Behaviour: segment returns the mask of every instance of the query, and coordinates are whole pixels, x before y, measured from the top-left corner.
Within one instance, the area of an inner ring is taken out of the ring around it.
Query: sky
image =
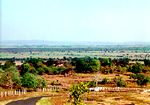
[[[2,41],[9,40],[38,40],[61,41],[89,41],[112,42],[126,42],[131,41],[150,42],[150,0],[0,0],[1,2],[1,15],[0,13],[1,23],[0,22],[1,27],[0,31]]]

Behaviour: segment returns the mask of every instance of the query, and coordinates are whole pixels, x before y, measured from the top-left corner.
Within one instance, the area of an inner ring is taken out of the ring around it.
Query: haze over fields
[[[64,41],[71,41],[69,42],[75,41],[80,42],[78,41],[103,42],[145,42],[150,42],[150,0],[1,0],[1,38],[0,36],[1,41],[11,40],[15,41],[16,40],[31,40]],[[36,42],[34,41],[36,45]]]

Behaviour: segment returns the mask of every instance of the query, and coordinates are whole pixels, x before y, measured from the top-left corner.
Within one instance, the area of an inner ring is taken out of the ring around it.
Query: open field
[[[114,45],[116,46],[110,45],[108,46],[102,46],[98,47],[86,46],[69,46],[51,47],[31,47],[33,46],[26,47],[22,47],[4,48],[0,48],[0,58],[26,58],[24,59],[31,58],[46,58],[44,59],[53,58],[59,58],[68,57],[66,58],[73,57],[83,57],[88,56],[94,58],[94,57],[99,58],[112,58],[110,59],[119,58],[128,58],[132,60],[146,59],[150,59],[150,47],[148,46],[123,46],[125,45],[120,46]]]
[[[0,57],[1,58],[21,58],[19,59],[24,58],[46,58],[44,59],[53,58],[57,58],[62,59],[64,57],[68,57],[66,58],[73,57],[71,58],[78,57],[76,58],[88,56],[88,57],[95,58],[93,57],[100,58],[109,58],[113,59],[116,58],[114,59],[125,58],[129,58],[131,60],[146,59],[144,58],[149,59],[150,59],[150,53],[131,53],[133,52],[127,53],[129,52],[125,53],[121,53],[117,52],[112,53],[98,52],[93,51],[87,52],[75,52],[77,51],[71,52],[56,52],[58,51],[53,52],[49,51],[51,52],[31,52],[33,53],[28,52],[22,53],[24,52],[20,53],[7,53],[1,52]]]
[[[55,81],[55,86],[59,86],[60,85],[63,87],[65,87],[65,89],[63,89],[58,92],[27,92],[25,95],[21,96],[8,97],[1,99],[0,104],[3,105],[13,100],[23,99],[27,99],[27,98],[40,96],[51,95],[62,95],[59,97],[46,97],[42,98],[38,101],[36,105],[63,105],[63,104],[67,105],[71,105],[71,101],[72,102],[69,97],[69,94],[71,94],[71,92],[69,89],[70,86],[75,83],[79,82],[92,81],[94,77],[98,75],[103,78],[107,78],[108,80],[108,84],[104,85],[100,84],[97,85],[100,87],[107,87],[112,88],[117,87],[113,84],[111,84],[112,78],[116,77],[116,75],[115,74],[111,74],[107,75],[96,73],[91,74],[81,73],[76,73],[71,76],[65,77],[62,75],[42,75],[42,78],[45,78],[48,83],[49,86],[52,81]],[[85,104],[90,105],[98,105],[96,104],[103,105],[149,105],[150,103],[150,93],[143,93],[121,92],[89,92],[89,94],[87,94],[83,95],[83,100]],[[125,74],[120,74],[120,77],[123,77],[123,81],[126,82],[128,81],[127,85],[128,86],[124,88],[137,89],[141,89],[141,87],[137,85],[137,84],[133,82],[133,79],[129,79],[129,76],[123,75]],[[150,87],[149,83],[148,86],[143,87],[142,89],[149,89]],[[149,75],[148,73],[147,75]]]

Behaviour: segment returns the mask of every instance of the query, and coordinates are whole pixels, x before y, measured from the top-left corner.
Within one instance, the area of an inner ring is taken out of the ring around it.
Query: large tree
[[[35,75],[31,73],[25,73],[22,77],[22,85],[23,87],[32,88],[36,88],[37,87],[37,83],[38,83],[37,79]]]
[[[78,59],[76,62],[76,71],[79,73],[83,72],[87,72],[88,68],[88,64],[83,60],[85,59]]]
[[[3,84],[8,85],[12,90],[13,85],[20,87],[21,87],[21,78],[19,74],[18,69],[14,66],[10,66],[12,67],[7,68],[5,71],[1,69],[0,72],[0,83]]]
[[[99,71],[100,67],[100,61],[95,59],[91,59],[93,60],[90,60],[89,65],[88,64],[90,72],[95,72]]]

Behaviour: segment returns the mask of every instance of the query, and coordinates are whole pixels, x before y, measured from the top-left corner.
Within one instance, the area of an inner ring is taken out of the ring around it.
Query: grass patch
[[[55,105],[51,102],[50,101],[51,97],[46,97],[42,98],[39,100],[38,101],[36,104],[37,105]]]

